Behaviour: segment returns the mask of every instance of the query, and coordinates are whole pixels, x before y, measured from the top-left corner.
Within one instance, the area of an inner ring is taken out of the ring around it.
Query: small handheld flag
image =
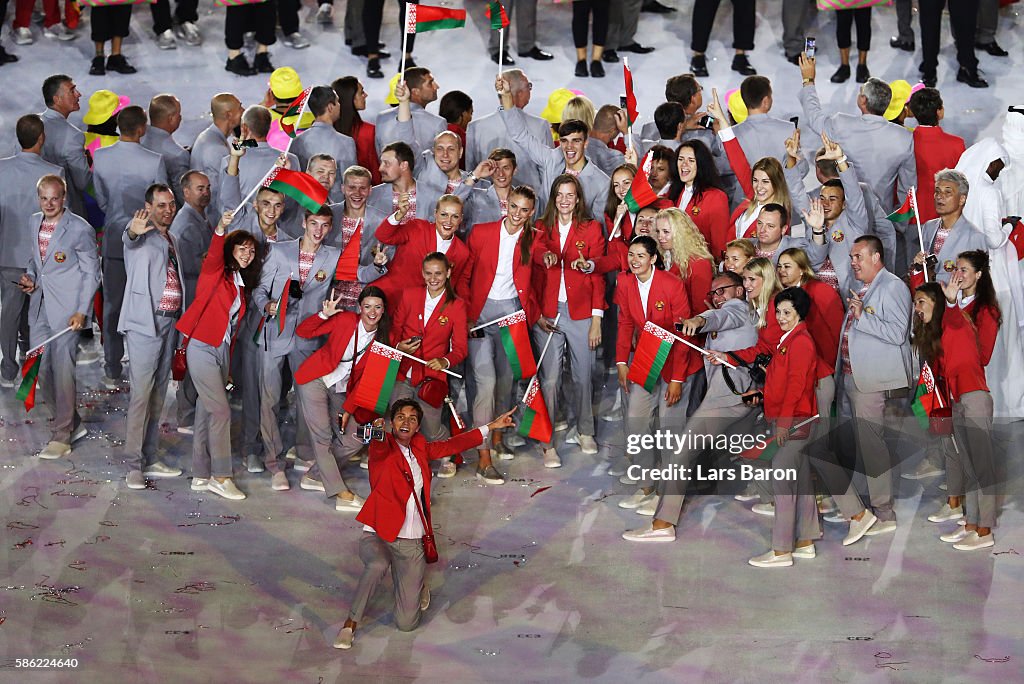
[[[553,434],[553,427],[547,407],[540,389],[539,378],[535,375],[531,380],[523,400],[524,408],[523,417],[518,428],[518,432],[521,436],[537,440],[543,443],[547,443],[551,441]]]
[[[669,357],[675,336],[648,320],[642,331],[634,351],[632,362],[629,367],[628,379],[632,382],[641,386],[648,392],[653,392],[658,380]]]
[[[498,321],[499,333],[502,345],[511,367],[515,381],[532,377],[537,373],[537,366],[530,344],[530,336],[525,313],[522,309]]]
[[[452,9],[441,7],[425,5],[416,5],[408,4],[406,8],[406,33],[415,34],[435,30],[461,28],[465,26],[466,14],[465,9]]]
[[[627,62],[626,62],[623,69],[626,100],[626,109],[628,125],[631,128],[636,122],[639,116],[636,97],[634,91],[632,75]]]
[[[659,198],[650,183],[649,175],[652,164],[651,154],[647,153],[642,161],[641,168],[634,176],[629,190],[623,199],[630,211],[635,214]]]
[[[30,412],[35,405],[35,396],[43,349],[42,347],[29,354],[22,366],[21,373],[23,379],[17,391],[16,395],[17,399],[24,402],[26,412]]]
[[[356,405],[370,410],[380,415],[384,414],[390,401],[403,355],[398,350],[375,341],[367,352],[365,364],[360,381],[353,390],[352,400]]]
[[[277,312],[279,333],[283,334],[286,322],[287,308],[288,307],[289,293],[291,286],[291,276],[286,281],[280,297]]]
[[[312,89],[311,87],[306,89],[294,100],[290,103],[285,111],[282,115],[280,121],[281,130],[287,134],[290,138],[294,138],[305,129],[300,128],[301,116],[306,107]]]
[[[490,26],[492,30],[500,30],[508,27],[510,22],[503,5],[499,2],[495,1],[490,1],[486,11],[486,16],[490,21]]]
[[[899,223],[909,222],[914,216],[916,212],[916,208],[912,194],[908,191],[906,198],[902,205],[886,216],[886,218],[891,221]]]
[[[282,193],[294,200],[304,208],[315,213],[328,201],[328,191],[310,175],[303,172],[293,171],[280,167],[274,167],[263,181],[263,186]]]

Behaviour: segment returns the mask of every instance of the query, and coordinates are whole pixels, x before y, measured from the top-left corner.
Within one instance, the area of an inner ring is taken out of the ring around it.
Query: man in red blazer
[[[486,439],[490,430],[513,427],[512,410],[482,427],[471,430],[445,441],[429,442],[418,433],[423,410],[415,400],[403,399],[393,403],[390,412],[393,430],[380,441],[371,442],[369,449],[369,477],[371,492],[357,517],[364,525],[359,551],[364,567],[348,617],[334,644],[334,648],[351,649],[355,629],[380,580],[391,568],[395,594],[395,623],[400,631],[412,631],[418,624],[422,613],[429,605],[430,592],[424,581],[426,566],[422,537],[432,533],[430,522],[430,471],[428,461],[454,455],[477,446]]]
[[[934,88],[923,88],[912,95],[908,103],[911,112],[919,125],[913,132],[914,148],[917,169],[919,208],[921,224],[938,217],[931,199],[934,193],[935,185],[934,177],[937,172],[947,168],[954,168],[965,150],[965,143],[962,138],[945,132],[939,125],[944,116],[944,107],[939,91]],[[908,248],[907,253],[912,256],[917,253]],[[903,198],[898,198],[901,204]]]
[[[461,223],[463,211],[463,200],[453,195],[444,195],[437,201],[434,224],[414,217],[402,223],[410,209],[410,201],[404,194],[399,201],[399,208],[377,227],[376,238],[380,243],[396,246],[395,256],[388,268],[388,273],[373,283],[384,291],[389,301],[398,302],[403,290],[422,285],[421,266],[424,257],[433,252],[441,252],[447,256],[452,265],[452,283],[459,297],[469,301],[470,252],[467,247],[455,234]]]

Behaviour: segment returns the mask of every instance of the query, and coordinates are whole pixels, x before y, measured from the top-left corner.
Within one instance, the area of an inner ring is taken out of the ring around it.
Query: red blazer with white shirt
[[[963,394],[974,391],[989,391],[984,368],[991,358],[999,323],[990,307],[977,308],[974,300],[962,309],[957,306],[947,306],[942,319],[942,356],[936,372],[944,378],[953,401],[958,402]]]
[[[642,308],[638,280],[632,272],[619,274],[615,294],[615,302],[619,306],[618,331],[616,342],[616,363],[629,363],[631,352],[635,346],[635,341],[648,321],[677,335],[674,324],[692,316],[690,302],[682,283],[678,278],[662,270],[654,270],[646,309]],[[695,353],[692,349],[676,341],[672,346],[668,362],[663,367],[661,376],[663,381],[683,381],[701,364],[693,362]]]
[[[726,244],[733,239],[733,223],[730,219],[729,202],[725,193],[717,188],[709,188],[700,193],[695,193],[685,207],[680,207],[693,221],[704,237],[714,258],[718,260],[723,258]]]
[[[466,311],[468,320],[477,322],[493,283],[498,264],[500,232],[504,220],[475,225],[469,237],[468,249],[472,256],[469,280],[469,292]],[[545,275],[536,262],[543,259],[543,253],[548,249],[544,234],[527,224],[520,232],[514,252],[512,276],[516,291],[530,326],[541,316],[539,300]],[[521,243],[528,230],[533,232],[529,260],[523,265],[520,253]]]
[[[423,285],[422,260],[429,254],[437,251],[437,232],[434,223],[412,217],[404,224],[392,225],[388,217],[378,227],[375,236],[380,243],[397,246],[393,260],[387,266],[388,272],[372,284],[382,289],[391,302],[397,302],[405,289]],[[469,280],[471,255],[465,244],[457,237],[453,238],[446,254],[452,265],[451,282],[459,297],[467,300],[469,293]]]
[[[787,428],[804,419],[815,415],[817,406],[815,390],[817,380],[815,370],[819,363],[816,345],[805,323],[800,321],[777,347],[767,368],[765,387],[763,391],[764,401],[764,414],[767,419],[777,421],[778,426]]]
[[[468,352],[468,332],[465,302],[460,297],[449,303],[443,293],[428,322],[423,320],[426,296],[426,286],[405,290],[392,319],[392,341],[396,343],[411,337],[421,336],[421,347],[413,354],[427,361],[436,358],[445,358],[449,363],[449,367],[457,365],[465,359]],[[436,379],[448,385],[447,374],[429,369],[423,364],[406,359],[402,361],[399,377],[407,377],[411,385],[418,386],[427,377]]]
[[[241,305],[236,320],[241,322],[246,310],[246,296],[244,288],[237,286],[232,275],[225,275],[224,247],[226,236],[213,233],[207,254],[203,261],[197,284],[195,298],[175,326],[177,330],[190,338],[194,338],[210,346],[217,347],[223,342],[229,323],[229,313],[237,295],[241,299]],[[238,325],[233,333],[237,335]]]
[[[543,265],[543,254],[549,251],[559,256],[559,262],[547,269],[542,301],[542,314],[553,319],[557,313],[560,285],[564,266],[568,310],[571,319],[578,320],[590,318],[593,310],[606,308],[604,293],[604,281],[597,272],[586,274],[570,267],[582,256],[586,260],[594,261],[596,266],[599,260],[606,256],[604,237],[599,223],[592,219],[582,223],[574,222],[570,228],[564,247],[560,247],[560,238],[557,224],[549,230],[543,223],[538,223],[538,227],[542,232],[540,237],[546,244],[546,249],[537,251],[536,258]]]
[[[294,380],[298,384],[305,384],[320,378],[334,371],[340,363],[349,344],[356,332],[360,317],[353,312],[343,311],[325,319],[319,314],[309,316],[296,327],[296,334],[302,338],[311,339],[327,335],[327,342],[307,358],[295,372]],[[374,412],[351,403],[352,390],[358,383],[363,372],[368,354],[362,353],[350,374],[346,390],[346,400],[343,406],[344,410],[352,414],[359,423],[369,422],[378,416]],[[389,340],[379,340],[387,345]]]
[[[406,519],[406,505],[412,488],[402,472],[412,474],[397,442],[391,434],[386,434],[384,441],[372,441],[369,447],[368,467],[371,491],[356,518],[360,522],[373,528],[380,538],[388,542],[394,542]],[[456,455],[466,450],[479,446],[484,440],[480,429],[474,429],[446,440],[429,442],[420,434],[413,435],[410,450],[421,472],[423,484],[423,498],[421,502],[426,518],[430,520],[430,494],[431,474],[428,461]]]

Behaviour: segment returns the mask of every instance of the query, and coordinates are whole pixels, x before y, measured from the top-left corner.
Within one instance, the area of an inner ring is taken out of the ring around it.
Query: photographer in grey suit
[[[178,256],[181,249],[169,231],[177,209],[172,190],[167,184],[153,184],[146,191],[144,208],[135,213],[122,235],[127,281],[117,332],[123,334],[131,362],[129,366],[130,394],[127,416],[125,452],[128,461],[127,486],[131,489],[145,489],[145,477],[165,478],[181,476],[181,469],[164,464],[157,456],[160,420],[171,372],[171,364],[178,336],[174,327],[184,308],[184,280]]]
[[[28,228],[37,240],[26,270],[18,281],[22,291],[31,295],[29,307],[30,343],[34,347],[68,326],[76,331],[85,327],[100,278],[99,262],[93,229],[85,220],[65,209],[66,183],[57,175],[46,175],[39,179],[36,187],[41,211],[31,215]],[[88,434],[76,410],[76,393],[75,372],[77,352],[77,335],[65,333],[45,345],[38,378],[43,398],[50,407],[53,417],[51,440],[39,454],[40,458],[55,459],[70,455],[72,443]]]

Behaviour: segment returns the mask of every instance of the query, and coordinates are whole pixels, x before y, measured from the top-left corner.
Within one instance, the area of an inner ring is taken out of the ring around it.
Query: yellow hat
[[[302,83],[296,71],[290,67],[280,67],[273,71],[270,77],[269,84],[270,90],[277,99],[284,100],[292,100],[297,97],[302,93],[303,89]]]
[[[567,102],[580,93],[564,88],[559,88],[552,92],[549,97],[546,106],[539,116],[552,124],[561,124],[563,111]]]
[[[89,97],[89,108],[86,114],[83,118],[83,122],[87,125],[96,125],[104,123],[129,103],[128,98],[119,98],[117,94],[109,90],[102,89],[95,92]]]
[[[399,72],[392,77],[389,82],[389,92],[385,99],[385,103],[388,105],[395,106],[399,104],[399,102],[395,94],[395,89],[402,74]]]
[[[899,79],[889,83],[892,93],[892,99],[887,109],[883,115],[886,120],[892,121],[896,119],[903,110],[912,92],[912,86],[905,80]]]
[[[748,116],[748,110],[742,98],[740,89],[736,89],[727,94],[727,106],[728,110],[736,124],[742,123]]]

